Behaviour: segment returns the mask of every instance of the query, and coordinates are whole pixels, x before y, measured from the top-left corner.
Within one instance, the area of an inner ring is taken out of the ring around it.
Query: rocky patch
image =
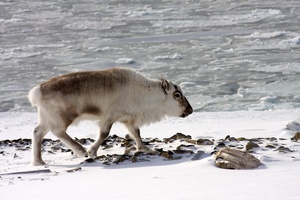
[[[144,144],[154,150],[150,153],[136,152],[135,143],[128,135],[121,137],[117,135],[111,135],[105,140],[101,146],[100,155],[95,158],[88,158],[82,161],[80,164],[98,163],[104,165],[116,165],[124,163],[149,162],[158,159],[165,161],[179,160],[184,158],[186,160],[198,160],[202,158],[204,154],[216,156],[216,166],[223,168],[234,169],[248,169],[246,160],[239,162],[238,159],[234,162],[231,160],[225,160],[228,158],[234,158],[231,156],[235,156],[240,159],[239,153],[243,154],[245,158],[250,158],[254,160],[248,163],[256,162],[254,158],[262,156],[269,152],[282,154],[293,159],[299,159],[300,144],[297,142],[299,133],[295,133],[295,137],[291,138],[293,142],[284,138],[248,138],[240,137],[236,138],[229,135],[222,139],[193,138],[189,135],[181,133],[177,133],[170,137],[161,139],[157,138],[143,138]],[[0,141],[0,156],[9,156],[13,159],[21,159],[23,152],[31,150],[31,139],[24,139],[4,140]],[[74,153],[59,140],[43,139],[42,151],[46,154],[63,154],[67,153],[72,154]],[[75,138],[76,141],[86,147],[92,144],[95,140],[91,138]],[[114,149],[117,149],[124,153],[108,153]],[[14,149],[14,154],[10,153],[12,148]],[[243,165],[238,166],[238,163],[243,163]],[[251,158],[249,153],[253,154]]]

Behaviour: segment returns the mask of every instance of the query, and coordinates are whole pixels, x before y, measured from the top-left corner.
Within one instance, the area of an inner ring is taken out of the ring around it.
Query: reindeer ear
[[[161,78],[161,84],[162,88],[165,93],[166,94],[167,94],[167,90],[171,89],[170,88],[170,86],[169,82],[165,79]]]

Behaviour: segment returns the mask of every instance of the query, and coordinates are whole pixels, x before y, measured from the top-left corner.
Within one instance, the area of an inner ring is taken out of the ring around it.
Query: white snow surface
[[[300,110],[278,110],[276,111],[247,111],[225,112],[209,112],[195,113],[185,119],[177,118],[167,119],[161,122],[141,128],[142,138],[155,137],[162,139],[171,136],[178,132],[190,135],[194,138],[220,139],[226,136],[253,138],[258,137],[266,137],[287,138],[280,141],[296,152],[293,153],[280,153],[276,151],[262,149],[252,154],[260,159],[263,165],[256,169],[250,170],[230,170],[220,169],[215,166],[213,157],[209,153],[212,147],[198,145],[197,149],[203,149],[207,154],[195,162],[187,157],[169,162],[162,159],[154,159],[147,162],[125,163],[107,166],[99,163],[79,164],[84,158],[77,158],[68,153],[54,154],[43,153],[43,157],[48,165],[40,167],[33,167],[29,165],[31,157],[31,151],[12,151],[4,155],[0,154],[0,174],[19,171],[43,169],[50,169],[52,173],[12,175],[0,176],[0,189],[1,199],[42,199],[46,200],[61,199],[128,199],[132,200],[151,199],[247,199],[300,199],[299,186],[300,176],[299,165],[300,158],[299,154],[300,146],[299,142],[290,141],[295,132],[286,130],[286,125],[299,118]],[[36,113],[0,113],[0,140],[23,138],[30,138],[37,119]],[[96,138],[97,128],[94,122],[83,121],[77,126],[70,127],[68,131],[71,136],[80,138],[87,137]],[[125,128],[117,123],[113,128],[111,133],[123,136],[127,133]],[[65,170],[79,166],[83,169],[70,174]],[[99,150],[98,154],[108,154],[115,150]],[[55,138],[50,132],[45,138]],[[5,147],[2,151],[7,151],[9,147]]]

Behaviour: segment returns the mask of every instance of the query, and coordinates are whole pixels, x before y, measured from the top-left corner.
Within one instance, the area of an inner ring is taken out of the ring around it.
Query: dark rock
[[[186,141],[185,139],[185,142],[193,144],[202,145],[213,145],[214,143],[214,142],[207,139],[201,139],[195,140],[191,139],[187,139]]]
[[[275,150],[273,151],[278,151],[283,153],[294,152],[292,150],[287,147],[281,146]]]
[[[108,161],[103,162],[104,165],[110,165],[110,162]]]
[[[3,146],[1,145],[6,146],[7,146],[12,143],[11,142],[11,141],[7,139],[8,140],[4,140],[0,141],[0,145]]]
[[[161,140],[157,138],[154,138],[150,140],[150,143],[155,143],[153,142],[162,143],[162,140]]]
[[[191,144],[197,144],[197,140],[192,139],[188,139],[184,141]]]
[[[268,140],[273,141],[277,141],[277,139],[278,138],[272,137]]]
[[[142,155],[146,154],[145,153],[141,151],[138,151],[134,153],[134,157],[135,155],[136,157]]]
[[[30,145],[32,143],[27,141],[27,140],[22,139],[19,141],[20,142],[16,144],[23,145]]]
[[[105,145],[101,145],[103,150],[108,149],[113,147],[113,145],[111,144],[107,144]]]
[[[220,142],[216,144],[218,145],[215,146],[215,149],[219,148],[223,148],[227,146],[226,145],[224,142]]]
[[[173,157],[169,160],[178,160],[182,158],[182,156],[178,155],[179,156],[176,155],[172,156]]]
[[[164,142],[167,143],[171,142],[175,140],[184,140],[191,139],[191,136],[190,135],[186,135],[181,133],[176,133],[176,134],[169,138],[164,138]]]
[[[87,158],[89,159],[85,159],[84,162],[87,163],[93,163],[95,160],[92,158]]]
[[[76,138],[75,137],[75,141],[83,145],[87,143],[87,139],[85,138],[78,139]]]
[[[171,151],[169,150],[168,150],[167,153],[171,155],[175,154]]]
[[[20,138],[18,139],[16,139],[12,140],[12,143],[20,143],[21,140],[22,142],[22,139]]]
[[[30,147],[28,146],[23,147],[21,146],[22,147],[17,147],[16,150],[19,151],[26,151],[30,149]]]
[[[238,140],[234,137],[229,136],[231,135],[227,135],[224,140],[232,141],[236,141]]]
[[[194,145],[182,145],[184,144],[180,145],[175,149],[177,150],[173,150],[174,153],[179,154],[192,153],[190,154],[194,153],[193,150],[187,148],[190,147],[194,147]]]
[[[115,134],[111,135],[109,135],[107,139],[109,139],[113,140],[117,138],[119,138],[119,136]],[[127,135],[129,135],[128,133]]]
[[[115,160],[113,162],[114,164],[118,164],[125,161],[125,160],[129,160],[130,157],[126,155],[119,155],[117,156],[116,156]]]
[[[127,140],[133,141],[130,135],[131,134],[126,134],[125,137],[126,141]]]
[[[186,135],[181,133],[176,133],[175,135],[170,138],[177,140],[184,139],[191,139],[191,136],[190,135]]]
[[[95,139],[89,138],[86,139],[91,143],[94,143],[95,141]]]
[[[24,137],[23,142],[31,144],[31,139],[25,138]]]
[[[154,150],[160,153],[162,153],[163,152],[163,148],[155,148]]]
[[[287,138],[279,138],[279,140],[287,140]]]
[[[243,141],[248,140],[246,138],[242,137],[237,137],[239,138],[235,138],[239,141]]]
[[[130,148],[130,147],[134,146],[132,142],[132,140],[124,140],[121,142],[121,146],[126,148]]]
[[[248,140],[251,142],[260,142],[262,140],[258,138],[252,138]]]
[[[49,143],[53,142],[57,142],[52,140],[53,139],[48,138],[44,138],[43,141],[44,142],[51,142]]]
[[[173,158],[171,154],[169,153],[171,152],[164,152],[166,151],[162,152],[160,156],[168,159],[172,159]]]
[[[264,147],[271,149],[277,148],[273,145],[271,144],[270,144],[269,144]]]
[[[72,150],[68,148],[61,148],[61,152],[65,153],[66,152],[71,152]]]
[[[172,151],[176,154],[186,154],[187,153],[191,154],[195,153],[191,150],[179,150],[181,149],[177,150],[177,149]]]
[[[163,141],[165,143],[173,143],[174,141],[174,139],[166,138],[164,138]]]
[[[94,158],[94,160],[98,160],[103,161],[107,160],[107,156],[106,155],[102,155],[100,156],[96,156],[98,157]]]
[[[147,155],[160,155],[161,153],[155,150],[149,149],[151,150],[147,152]]]
[[[198,139],[196,144],[199,145],[213,145],[214,143],[214,142],[207,139]]]
[[[61,146],[59,145],[55,145],[51,147],[51,150],[55,151],[62,150]]]
[[[250,150],[254,148],[258,148],[259,146],[259,145],[251,141],[247,143],[246,146],[246,150]]]
[[[73,172],[80,171],[83,169],[81,167],[77,167],[75,168],[74,168],[66,170],[66,172],[70,173]]]
[[[234,137],[230,137],[229,139],[228,137],[228,141],[232,142],[239,141]]]
[[[136,156],[132,156],[129,160],[130,162],[134,163],[138,161],[138,160]]]

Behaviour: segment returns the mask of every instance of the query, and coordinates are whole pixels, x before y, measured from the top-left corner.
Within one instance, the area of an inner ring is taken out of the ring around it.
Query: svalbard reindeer
[[[50,131],[60,139],[65,144],[78,156],[83,156],[96,157],[98,148],[108,136],[113,123],[120,122],[126,126],[137,145],[137,151],[149,152],[151,150],[142,143],[139,126],[159,121],[166,116],[185,117],[192,113],[193,109],[184,95],[180,87],[164,79],[158,80],[151,80],[131,69],[125,68],[114,68],[110,70],[77,72],[53,78],[33,88],[29,93],[29,100],[33,106],[37,106],[38,112],[38,125],[34,130],[32,144],[33,158],[32,165],[45,165],[41,155],[42,141],[45,135]],[[73,140],[66,132],[67,128],[76,120],[85,119],[90,119],[91,115],[95,119],[99,120],[100,132],[97,139],[87,150],[78,143]]]

